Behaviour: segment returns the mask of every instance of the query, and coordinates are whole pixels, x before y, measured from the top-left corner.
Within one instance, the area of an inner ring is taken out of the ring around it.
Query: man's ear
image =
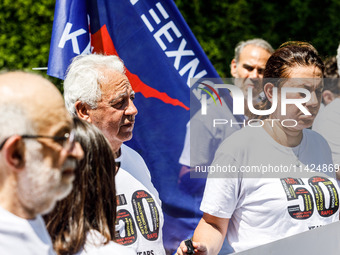
[[[76,101],[75,105],[76,113],[77,111],[77,116],[81,119],[85,120],[89,122],[91,122],[91,118],[89,112],[90,108],[87,104],[80,101]]]
[[[264,90],[264,92],[268,100],[272,103],[273,101],[273,91],[274,85],[271,83],[266,83],[263,90]]]
[[[326,90],[322,92],[322,98],[325,105],[326,105],[333,101],[335,98],[334,94],[329,90]]]
[[[25,163],[25,146],[23,142],[21,137],[18,135],[14,135],[9,138],[6,142],[2,150],[3,150],[6,162],[11,168],[18,172],[24,169]]]
[[[230,69],[231,67],[231,74],[235,79],[237,76],[237,64],[235,59],[234,58],[231,62]]]

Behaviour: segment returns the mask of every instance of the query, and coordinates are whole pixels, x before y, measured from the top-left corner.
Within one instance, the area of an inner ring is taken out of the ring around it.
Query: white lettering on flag
[[[165,54],[169,57],[175,57],[174,67],[178,70],[179,68],[180,61],[182,56],[193,56],[195,55],[193,51],[191,50],[184,50],[187,43],[185,39],[183,38],[179,47],[177,51],[166,51]]]
[[[167,12],[165,10],[161,4],[161,3],[158,2],[156,5],[156,6],[164,18],[165,19],[169,18],[169,16]]]
[[[157,24],[159,24],[161,21],[158,16],[153,9],[150,9],[149,12],[152,17],[156,23]]]
[[[203,77],[207,74],[206,70],[202,70],[202,71],[195,75],[195,72],[199,64],[199,62],[198,58],[195,58],[184,66],[179,72],[179,73],[182,77],[188,70],[190,70],[189,73],[187,81],[187,84],[190,88],[190,78],[198,78],[198,79]]]
[[[133,6],[134,5],[140,0],[130,0],[130,2]]]
[[[91,47],[91,42],[90,40],[88,44],[81,54],[82,55],[91,54],[93,49],[92,45]]]
[[[145,14],[141,15],[141,18],[151,33],[152,31],[153,33],[154,28],[153,27],[145,15],[143,15]]]
[[[154,38],[155,38],[158,44],[159,44],[163,51],[167,49],[166,45],[164,43],[160,37],[164,34],[169,43],[173,42],[173,39],[168,30],[173,30],[173,31],[177,37],[178,38],[180,38],[182,35],[176,26],[173,21],[170,21],[160,29],[154,34]]]
[[[78,44],[77,37],[81,35],[86,33],[86,30],[82,29],[77,30],[71,33],[70,33],[72,26],[72,24],[71,23],[67,23],[62,35],[62,36],[58,45],[59,48],[64,48],[65,45],[68,40],[71,40],[72,44],[73,52],[76,54],[80,54],[79,46]]]
[[[182,34],[174,22],[171,20],[164,24],[161,19],[163,16],[164,20],[169,19],[169,15],[160,2],[156,3],[156,8],[150,8],[147,13],[143,14],[140,16],[149,31],[153,33],[153,37],[164,52],[168,58],[175,57],[174,66],[176,70],[180,70],[179,73],[180,76],[184,76],[184,74],[188,73],[187,85],[190,87],[190,78],[201,78],[207,75],[207,71],[203,69],[199,73],[195,74],[200,63],[199,59],[195,57],[194,51],[189,49],[185,49],[187,42],[185,38],[183,38]],[[166,51],[168,43],[179,43],[178,50]],[[133,5],[139,0],[129,0]],[[191,60],[187,58],[183,58],[181,57],[193,56]],[[180,69],[180,63],[183,67]]]

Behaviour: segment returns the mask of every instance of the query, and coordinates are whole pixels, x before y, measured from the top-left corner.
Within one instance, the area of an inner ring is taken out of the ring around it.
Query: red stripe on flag
[[[161,92],[149,86],[142,82],[138,76],[132,73],[126,69],[126,75],[130,82],[133,89],[136,93],[139,92],[146,98],[157,98],[165,103],[170,104],[174,106],[179,106],[187,110],[191,110],[186,105],[177,99],[172,98],[165,93],[166,92]],[[111,38],[108,32],[106,25],[103,25],[101,29],[94,34],[91,35],[91,45],[94,47],[93,52],[97,53],[101,53],[109,55],[118,55]]]

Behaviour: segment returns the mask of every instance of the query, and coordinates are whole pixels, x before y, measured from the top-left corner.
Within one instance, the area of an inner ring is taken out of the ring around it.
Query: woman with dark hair
[[[317,133],[308,129],[312,124],[320,106],[323,83],[322,79],[324,66],[314,47],[307,43],[291,42],[285,44],[273,53],[265,67],[263,88],[266,98],[260,108],[262,112],[255,112],[260,114],[266,109],[268,116],[263,116],[227,138],[218,149],[211,167],[215,169],[224,169],[223,173],[209,174],[201,206],[203,216],[194,233],[193,245],[197,254],[218,254],[226,234],[230,244],[236,252],[254,247],[337,221],[339,217],[339,189],[337,185],[329,147],[326,141]],[[178,249],[176,254],[186,254],[187,248],[183,241]]]
[[[79,162],[78,166],[75,170],[75,178],[72,192],[64,200],[59,201],[52,212],[45,216],[46,225],[52,239],[54,248],[58,255],[68,254],[135,254],[132,250],[113,242],[115,234],[114,230],[116,214],[115,166],[115,160],[112,151],[108,142],[99,129],[87,122],[74,117],[74,127],[76,131],[76,135],[75,139],[80,143],[84,151],[84,158]]]

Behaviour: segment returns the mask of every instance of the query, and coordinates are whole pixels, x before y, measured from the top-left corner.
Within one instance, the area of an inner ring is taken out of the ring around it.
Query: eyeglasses
[[[34,139],[45,138],[52,139],[57,142],[60,142],[63,148],[64,149],[69,152],[72,151],[75,145],[76,140],[75,139],[75,131],[72,129],[70,133],[65,133],[65,135],[63,136],[57,136],[37,135],[21,135],[21,138],[26,139]],[[12,136],[8,137],[0,144],[0,150],[1,150],[7,141],[7,140]]]

